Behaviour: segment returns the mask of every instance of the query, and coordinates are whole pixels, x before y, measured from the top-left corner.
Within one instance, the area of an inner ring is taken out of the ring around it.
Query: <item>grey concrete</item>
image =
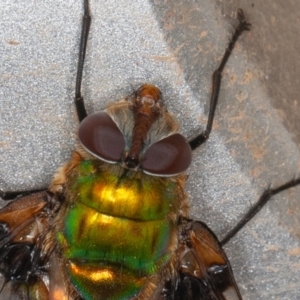
[[[206,222],[220,238],[230,230],[269,184],[276,186],[298,174],[300,168],[299,103],[297,75],[300,69],[299,54],[300,3],[295,1],[231,1],[102,1],[90,0],[93,18],[83,88],[89,113],[104,108],[106,103],[131,92],[130,84],[137,86],[144,81],[156,84],[163,90],[166,105],[182,122],[182,132],[188,137],[194,136],[205,124],[211,87],[211,75],[222,55],[231,32],[237,8],[242,7],[253,24],[252,31],[241,38],[226,68],[213,132],[209,141],[194,153],[194,161],[189,170],[189,182],[187,187],[191,200],[191,216]],[[73,97],[82,8],[82,2],[73,0],[15,1],[2,0],[0,4],[1,21],[0,46],[1,79],[0,98],[0,188],[7,190],[28,189],[47,186],[55,169],[69,157],[76,141],[77,120],[72,102]],[[237,281],[244,299],[300,299],[299,281],[300,277],[299,187],[278,196],[225,247],[231,261]]]

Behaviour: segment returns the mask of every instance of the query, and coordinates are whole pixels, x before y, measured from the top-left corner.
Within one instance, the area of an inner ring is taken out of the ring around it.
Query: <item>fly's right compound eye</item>
[[[191,163],[192,156],[191,149],[188,142],[186,140],[180,133],[176,133],[160,140],[149,147],[145,153],[144,160],[141,167],[145,172],[153,175],[162,176],[171,176],[179,174],[187,170]]]
[[[109,115],[105,112],[98,112],[89,115],[82,121],[79,127],[78,135],[79,139],[85,150],[102,160],[111,163],[116,163],[120,161],[125,147],[125,141],[123,135],[119,129],[116,124]]]

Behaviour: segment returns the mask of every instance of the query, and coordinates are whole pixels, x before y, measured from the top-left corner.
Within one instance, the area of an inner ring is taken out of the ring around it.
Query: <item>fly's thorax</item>
[[[161,193],[159,199],[163,202],[167,199],[172,198],[172,203],[170,211],[184,216],[188,216],[188,209],[187,198],[184,190],[187,177],[184,173],[170,177],[161,177],[149,175],[140,170],[136,171],[127,170],[118,164],[112,164],[104,162],[96,158],[85,150],[81,145],[77,145],[76,149],[72,154],[71,159],[58,169],[50,185],[49,190],[55,194],[62,194],[65,198],[65,202],[69,204],[78,200],[79,187],[81,186],[79,183],[81,179],[87,183],[96,185],[94,180],[100,173],[103,179],[108,178],[112,179],[116,187],[133,187],[137,195],[139,192],[148,194],[147,188],[153,193]]]
[[[71,203],[80,201],[100,212],[118,217],[142,220],[154,220],[168,217],[175,220],[177,216],[185,206],[186,196],[184,191],[185,175],[179,175],[172,177],[160,177],[148,175],[141,171],[131,171],[123,168],[118,164],[111,164],[92,158],[90,154],[86,154],[76,165],[70,161],[69,165],[73,167],[68,172],[67,180],[65,183],[65,191]],[[82,150],[75,155],[75,156],[85,154]]]

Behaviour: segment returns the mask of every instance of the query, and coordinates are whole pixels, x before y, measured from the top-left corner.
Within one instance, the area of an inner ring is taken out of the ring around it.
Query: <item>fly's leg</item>
[[[4,290],[11,288],[12,295],[28,295],[29,290],[31,294],[41,295],[34,299],[48,299],[48,290],[42,280],[42,275],[47,273],[48,263],[49,258],[54,248],[54,244],[48,234],[52,229],[53,220],[56,216],[60,209],[61,205],[59,201],[52,193],[46,191],[23,197],[11,202],[0,210],[0,271],[2,279],[2,286],[0,286],[0,291],[1,297]],[[20,296],[20,299],[30,299],[27,297]]]
[[[88,0],[84,0],[84,13],[82,23],[82,27],[80,44],[79,53],[79,57],[77,69],[76,85],[75,90],[75,97],[74,99],[76,107],[77,115],[80,122],[87,116],[87,112],[86,111],[83,97],[81,94],[81,87],[83,71],[85,57],[88,37],[91,22],[91,18]]]
[[[267,203],[273,196],[279,193],[295,186],[300,185],[300,178],[295,179],[291,180],[290,181],[276,188],[271,189],[271,188],[267,189],[260,197],[256,204],[252,207],[250,209],[237,224],[226,236],[222,239],[221,244],[223,246],[233,237],[252,219]]]
[[[0,199],[5,200],[12,200],[16,198],[21,196],[25,196],[40,192],[48,190],[45,188],[41,188],[43,189],[36,189],[32,190],[20,191],[6,192],[2,190],[0,190]]]
[[[180,245],[177,250],[177,255],[179,259],[177,265],[177,274],[172,278],[166,281],[163,289],[161,295],[165,300],[174,300],[225,299],[243,300],[235,280],[229,261],[220,243],[214,233],[208,227],[204,222],[196,221],[182,217],[179,220],[179,233],[178,237]]]
[[[246,21],[243,11],[240,8],[237,13],[238,15],[238,21],[239,23],[234,32],[231,38],[224,54],[221,62],[218,68],[214,71],[212,81],[212,92],[210,102],[210,106],[207,124],[206,129],[193,139],[189,141],[190,147],[194,150],[204,143],[208,138],[212,129],[213,121],[219,96],[220,87],[221,83],[222,73],[227,62],[238,39],[244,31],[250,31],[251,24]]]

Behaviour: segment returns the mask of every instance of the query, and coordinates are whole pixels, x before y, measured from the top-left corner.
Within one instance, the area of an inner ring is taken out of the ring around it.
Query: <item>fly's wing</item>
[[[179,249],[180,265],[178,269],[179,275],[175,282],[174,295],[170,298],[177,300],[227,300],[241,300],[242,298],[234,278],[232,270],[226,255],[217,238],[214,234],[204,223],[190,220],[185,220],[181,236],[182,247]]]
[[[51,229],[51,221],[56,214],[60,206],[58,202],[51,193],[45,191],[20,198],[10,202],[0,210],[0,272],[2,276],[0,288],[0,299],[48,299],[48,289],[45,278],[47,277],[47,266],[49,258],[54,246],[48,234]]]

